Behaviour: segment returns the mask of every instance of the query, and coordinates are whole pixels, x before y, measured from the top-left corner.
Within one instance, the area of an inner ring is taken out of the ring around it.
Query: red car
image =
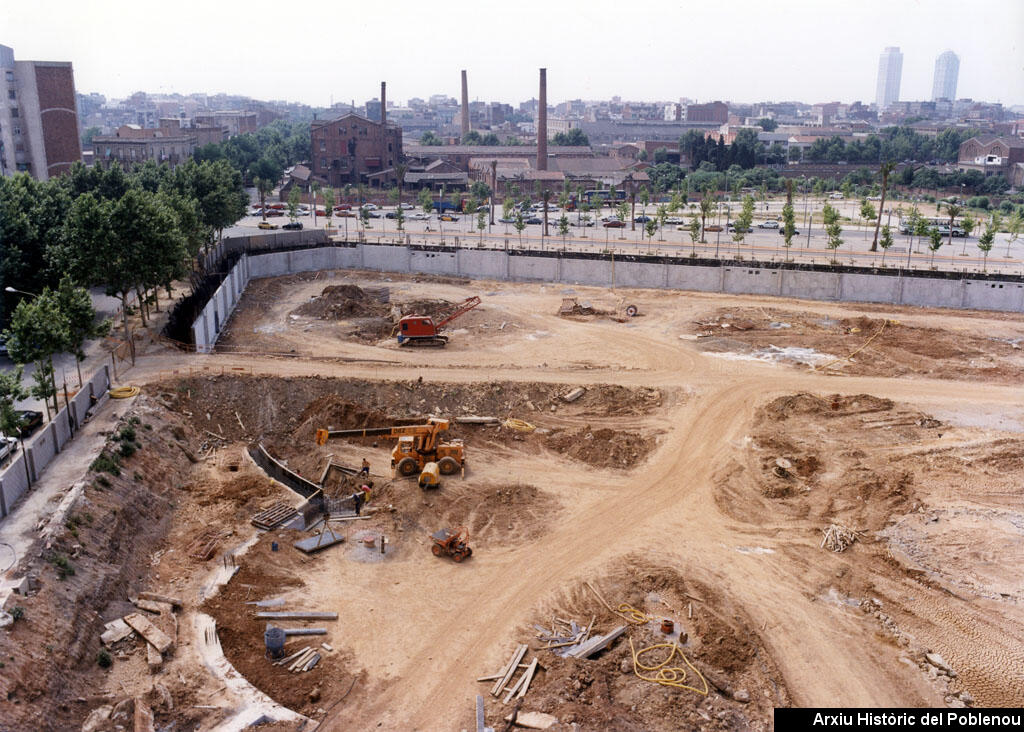
[[[626,224],[622,221],[618,220],[613,220],[605,223],[602,225],[606,228],[624,228]]]

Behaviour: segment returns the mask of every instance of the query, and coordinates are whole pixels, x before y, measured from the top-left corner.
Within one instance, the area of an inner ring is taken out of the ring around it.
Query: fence
[[[320,490],[319,486],[290,470],[268,453],[262,444],[257,447],[249,449],[249,453],[254,461],[268,476],[308,499]]]
[[[105,365],[91,376],[83,386],[36,436],[25,443],[25,449],[20,452],[0,475],[0,519],[6,517],[19,499],[41,475],[47,466],[79,429],[90,409],[105,397],[111,385],[109,367]]]
[[[243,254],[234,265],[194,322],[192,328],[192,339],[198,353],[210,353],[222,329],[236,306],[250,279],[248,256]]]

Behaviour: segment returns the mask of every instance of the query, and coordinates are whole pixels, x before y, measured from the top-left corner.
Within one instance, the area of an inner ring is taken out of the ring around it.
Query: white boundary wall
[[[882,303],[913,306],[1024,312],[1024,284],[1013,280],[907,276],[900,271],[887,274],[786,269],[738,263],[705,266],[689,263],[685,258],[638,262],[635,258],[538,256],[525,253],[486,249],[435,249],[398,245],[354,244],[263,254],[243,255],[192,326],[197,352],[209,353],[250,279],[272,277],[301,272],[338,269],[360,269],[387,272],[432,274],[496,280],[551,282],[582,285],[672,289],[735,294],[751,294],[815,300]]]
[[[72,427],[77,431],[91,408],[105,398],[111,384],[108,366],[104,365],[87,380],[78,392],[39,433],[25,443],[25,449],[17,454],[0,475],[0,519],[8,515],[18,500],[29,487],[31,482],[37,481],[46,467],[72,437]]]

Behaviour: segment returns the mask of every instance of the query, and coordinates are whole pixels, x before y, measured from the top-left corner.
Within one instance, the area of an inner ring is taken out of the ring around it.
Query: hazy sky
[[[636,100],[800,100],[804,102],[874,100],[878,57],[885,46],[900,46],[904,54],[901,100],[930,99],[935,57],[948,48],[961,56],[958,96],[1024,105],[1024,0],[778,0],[709,2],[641,0],[520,0],[499,3],[461,0],[291,3],[278,0],[178,0],[161,2],[110,0],[9,0],[0,11],[0,43],[14,48],[17,59],[73,61],[77,90],[121,98],[134,91],[236,93],[260,99],[283,99],[324,106],[334,100],[361,103],[378,95],[380,80],[388,81],[388,97],[395,103],[440,92],[459,97],[459,69],[468,69],[471,100],[518,102],[536,96],[538,67],[548,67],[548,101],[619,97]]]

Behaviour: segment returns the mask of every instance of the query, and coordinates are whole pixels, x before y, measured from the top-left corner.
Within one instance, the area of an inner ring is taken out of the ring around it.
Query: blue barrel
[[[278,543],[275,541],[271,543],[271,550],[274,552],[278,551]]]
[[[265,632],[264,636],[267,654],[270,658],[279,658],[283,656],[286,637],[285,631],[281,628],[273,626],[268,626]]]

